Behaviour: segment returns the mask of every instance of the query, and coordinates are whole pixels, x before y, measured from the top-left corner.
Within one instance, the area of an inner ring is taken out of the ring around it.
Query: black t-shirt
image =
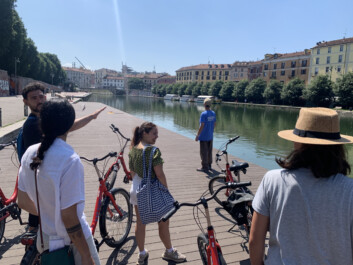
[[[39,125],[39,120],[37,116],[31,113],[29,116],[32,118],[27,118],[27,119],[23,126],[23,137],[25,151],[30,146],[34,144],[40,143],[42,138],[42,134]]]

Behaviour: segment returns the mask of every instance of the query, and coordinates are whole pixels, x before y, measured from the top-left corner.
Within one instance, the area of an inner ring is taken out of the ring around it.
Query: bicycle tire
[[[101,209],[99,221],[101,235],[105,242],[109,247],[116,248],[120,247],[125,241],[130,231],[132,222],[132,209],[128,192],[126,190],[119,188],[113,188],[110,192],[114,198],[120,210],[123,214],[123,216],[119,217],[109,197],[105,198],[103,205]],[[112,217],[109,216],[113,213]]]
[[[4,219],[0,222],[0,243],[1,243],[5,230],[6,220],[6,218]],[[0,209],[2,209],[4,207],[2,203],[0,203]],[[0,217],[3,217],[6,213],[5,214],[4,212],[0,214]]]
[[[219,265],[227,265],[227,264],[224,259],[223,255],[220,250],[217,250],[218,258]]]
[[[223,186],[228,183],[226,180],[226,176],[222,175],[220,175],[213,178],[209,181],[209,190],[212,196],[216,190],[220,187]],[[226,195],[226,190],[219,192],[215,198],[214,199],[219,205],[223,206],[222,201],[226,201],[228,197]],[[235,172],[235,178],[232,174],[233,182],[237,182],[237,180],[236,178],[239,173]]]
[[[209,242],[207,236],[204,234],[202,233],[198,235],[197,239],[197,243],[199,251],[203,265],[208,265],[207,252],[207,248],[209,244]]]
[[[40,265],[40,263],[39,254],[35,245],[37,243],[35,243],[29,247],[25,253],[20,263],[20,265]]]
[[[114,164],[112,169],[109,174],[108,177],[104,178],[106,179],[105,184],[108,191],[112,189],[114,186],[117,175],[117,173],[119,169],[118,165],[116,164]]]

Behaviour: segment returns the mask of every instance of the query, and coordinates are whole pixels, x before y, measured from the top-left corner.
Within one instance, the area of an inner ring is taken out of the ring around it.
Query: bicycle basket
[[[247,223],[247,216],[248,210],[247,208],[248,202],[253,200],[254,196],[241,190],[234,190],[230,195],[227,200],[222,203],[223,204],[223,208],[230,214],[237,223],[238,225],[242,225]]]

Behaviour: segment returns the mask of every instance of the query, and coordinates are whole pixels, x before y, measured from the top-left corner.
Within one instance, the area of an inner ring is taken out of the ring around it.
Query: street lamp
[[[52,79],[52,86],[53,84],[53,79],[55,75],[54,74],[54,73],[49,74],[51,75]]]
[[[17,63],[20,63],[20,61],[18,57],[15,57],[15,77],[17,77]]]

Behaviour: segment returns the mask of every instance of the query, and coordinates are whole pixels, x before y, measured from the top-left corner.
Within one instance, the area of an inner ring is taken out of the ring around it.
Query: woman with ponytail
[[[66,101],[49,101],[44,103],[40,112],[40,124],[43,135],[42,142],[28,148],[23,157],[19,174],[18,195],[18,206],[34,215],[40,215],[40,223],[42,236],[38,233],[37,248],[40,253],[47,250],[52,251],[73,243],[74,264],[100,264],[98,255],[91,232],[83,211],[85,199],[84,188],[84,173],[80,158],[66,141],[67,135],[75,120],[75,112],[71,104]]]
[[[145,148],[146,165],[149,165],[149,160],[152,150],[152,145],[154,145],[158,137],[158,130],[156,125],[150,122],[144,122],[141,126],[137,126],[134,130],[133,137],[129,154],[129,165],[133,181],[130,192],[130,201],[132,205],[134,205],[137,219],[136,223],[135,232],[136,239],[139,250],[137,265],[141,265],[145,263],[149,256],[148,252],[144,247],[145,241],[146,225],[142,223],[137,206],[137,194],[136,192],[142,180],[143,174],[143,151]],[[169,229],[169,220],[166,222],[159,222],[158,225],[160,238],[166,249],[162,256],[164,260],[176,262],[184,262],[187,258],[175,248],[173,248],[171,241]],[[166,187],[168,188],[166,178],[163,169],[163,161],[160,150],[157,147],[152,159],[152,167],[151,178],[157,177],[160,182]]]

